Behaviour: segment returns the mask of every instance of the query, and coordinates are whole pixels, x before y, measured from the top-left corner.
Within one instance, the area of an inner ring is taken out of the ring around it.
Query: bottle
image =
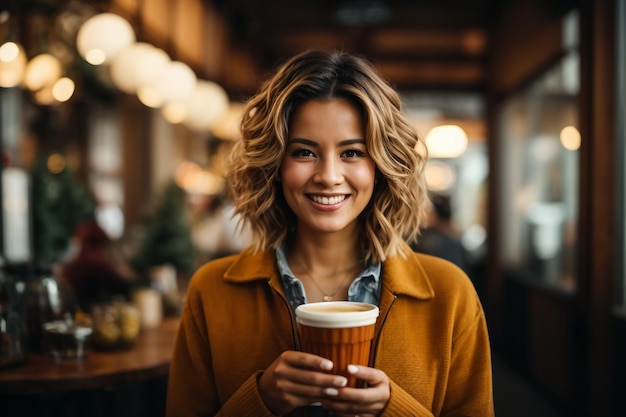
[[[27,360],[26,335],[22,318],[19,312],[18,299],[18,292],[15,283],[10,274],[7,274],[0,258],[0,369],[8,368],[25,364]]]
[[[25,282],[23,293],[20,302],[20,309],[26,327],[28,350],[32,352],[42,353],[48,350],[44,329],[44,323],[63,319],[67,313],[74,314],[67,292],[60,284],[50,268],[31,267],[22,272]]]

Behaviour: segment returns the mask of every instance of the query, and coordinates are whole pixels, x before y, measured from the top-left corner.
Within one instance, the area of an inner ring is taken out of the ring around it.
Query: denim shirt
[[[350,285],[348,292],[348,300],[355,302],[363,302],[378,305],[379,301],[380,285],[381,263],[379,262],[368,267],[359,274]],[[293,310],[298,306],[307,302],[304,286],[301,282],[290,269],[286,259],[285,248],[285,242],[277,249],[276,254],[279,271],[282,278],[282,283],[288,300]]]

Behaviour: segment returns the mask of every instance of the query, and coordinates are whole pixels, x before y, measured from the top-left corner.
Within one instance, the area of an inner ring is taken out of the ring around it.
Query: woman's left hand
[[[347,387],[338,389],[336,395],[328,396],[326,400],[322,401],[323,406],[337,415],[343,417],[372,417],[379,416],[385,408],[390,398],[390,384],[387,375],[381,370],[364,366],[350,365],[347,370],[359,379],[366,382],[366,388],[351,388]]]

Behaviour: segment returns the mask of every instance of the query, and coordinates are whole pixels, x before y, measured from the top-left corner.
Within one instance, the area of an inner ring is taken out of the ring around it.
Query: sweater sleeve
[[[442,412],[442,416],[476,416],[493,417],[495,413],[493,405],[493,392],[490,344],[485,317],[480,303],[476,301],[477,308],[468,326],[460,331],[453,341],[451,356],[450,371],[444,405]]]
[[[390,399],[381,417],[433,417],[432,412],[426,408],[418,401],[409,394],[393,381],[390,381]]]
[[[490,345],[484,315],[481,308],[479,307],[469,326],[463,329],[458,335],[454,341],[451,354],[449,375],[446,388],[444,404],[440,416],[452,417],[459,416],[494,417]],[[423,417],[433,417],[433,413],[393,381],[390,381],[390,399],[382,415],[384,417],[408,416]]]
[[[378,363],[390,376],[390,398],[382,415],[386,417],[399,416],[417,416],[458,417],[465,416],[494,417],[490,342],[484,313],[481,303],[469,278],[460,269],[449,262],[437,258],[421,255],[415,258],[420,262],[414,271],[416,281],[400,281],[401,284],[416,283],[404,292],[415,297],[397,297],[390,308],[385,325],[386,334],[380,341]],[[408,276],[411,272],[403,271],[396,263],[388,267],[389,293],[402,293],[399,282],[392,280],[397,276]],[[420,317],[420,325],[411,324],[411,317]],[[427,282],[432,288],[431,293],[424,290],[423,282]],[[419,276],[427,278],[420,282]],[[399,362],[396,357],[403,357]]]
[[[167,417],[229,416],[248,417],[269,417],[274,416],[265,405],[259,393],[257,386],[257,379],[258,373],[253,373],[229,399],[222,404],[217,391],[212,364],[210,342],[203,326],[199,324],[203,322],[200,298],[190,287],[190,293],[181,318],[181,322],[177,335],[169,375],[166,412]]]

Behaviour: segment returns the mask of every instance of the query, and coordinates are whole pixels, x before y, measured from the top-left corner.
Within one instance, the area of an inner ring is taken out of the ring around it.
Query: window
[[[499,210],[502,214],[500,226],[501,262],[505,269],[545,285],[567,291],[574,291],[576,287],[575,249],[577,242],[579,151],[581,138],[578,128],[579,58],[575,37],[577,24],[576,13],[564,19],[564,45],[567,52],[559,61],[523,89],[509,98],[504,104],[498,118],[498,136],[501,141],[501,153],[498,157],[502,164],[501,184],[499,191]]]

